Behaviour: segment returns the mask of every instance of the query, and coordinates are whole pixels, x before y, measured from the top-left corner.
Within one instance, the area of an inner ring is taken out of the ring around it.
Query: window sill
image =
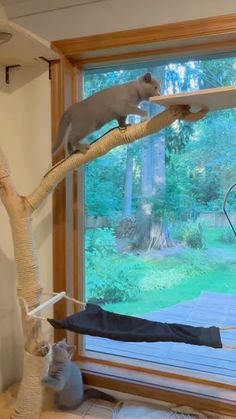
[[[236,406],[236,392],[231,388],[224,387],[222,388],[216,385],[208,385],[198,382],[192,382],[182,379],[178,379],[140,371],[135,371],[132,369],[119,367],[111,365],[105,365],[97,362],[80,359],[78,362],[83,374],[85,384],[122,392],[157,400],[174,403],[178,405],[187,405],[196,409],[212,411],[213,412],[230,415],[235,414]]]

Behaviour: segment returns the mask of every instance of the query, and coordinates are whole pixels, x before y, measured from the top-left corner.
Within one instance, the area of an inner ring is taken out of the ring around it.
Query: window
[[[236,240],[222,211],[223,198],[227,190],[236,179],[236,145],[235,141],[236,123],[236,109],[230,109],[209,114],[202,121],[192,124],[176,122],[161,132],[127,146],[118,147],[107,155],[88,164],[85,173],[85,281],[86,301],[97,303],[108,310],[164,322],[185,323],[195,325],[235,325],[236,281]],[[219,56],[161,63],[149,62],[131,66],[120,66],[95,70],[84,70],[84,97],[115,84],[130,81],[149,71],[162,82],[163,93],[175,93],[227,85],[236,85],[236,56]],[[125,343],[85,336],[86,350],[121,356],[185,369],[186,375],[191,371],[208,374],[214,379],[235,384],[235,351],[171,343]],[[228,203],[231,219],[236,222],[236,200],[233,192]],[[162,111],[161,107],[150,103],[142,103],[150,116]],[[90,142],[118,124],[112,122],[88,138]],[[235,333],[227,332],[223,340],[227,343],[236,341]],[[139,117],[130,115],[128,123],[139,123]]]

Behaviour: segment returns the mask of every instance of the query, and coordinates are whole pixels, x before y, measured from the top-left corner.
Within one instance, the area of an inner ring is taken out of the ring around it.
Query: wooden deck
[[[221,381],[229,381],[236,384],[236,349],[216,349],[203,346],[196,346],[179,343],[132,343],[122,342],[101,338],[86,336],[86,349],[89,350],[99,352],[152,362],[164,365],[183,368],[190,371],[209,373],[213,375],[212,378],[220,376]],[[236,326],[236,295],[229,295],[221,293],[213,293],[203,292],[198,299],[193,300],[176,305],[172,307],[149,313],[142,316],[144,318],[157,321],[187,324],[195,326]],[[222,340],[223,344],[232,344],[236,345],[236,330],[221,333]]]

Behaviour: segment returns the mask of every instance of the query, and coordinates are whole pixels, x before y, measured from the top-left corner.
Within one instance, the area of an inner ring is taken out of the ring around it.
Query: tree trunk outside
[[[152,180],[153,178],[152,187],[152,198],[163,203],[165,199],[166,189],[166,142],[165,133],[163,130],[161,133],[157,133],[153,135],[152,148]],[[150,238],[148,250],[153,249],[157,250],[172,246],[174,245],[170,237],[168,226],[168,221],[165,217],[152,213],[152,217],[150,229]],[[150,110],[149,116],[152,116],[160,111],[158,105],[149,104]],[[164,83],[165,77],[165,68],[164,66],[158,70],[160,71],[159,77]]]
[[[127,146],[127,153],[126,166],[125,177],[124,196],[124,200],[122,217],[123,219],[132,217],[132,205],[133,185],[133,153],[132,146]]]
[[[165,133],[160,133],[155,136],[153,143],[153,184],[152,195],[155,199],[159,199],[161,202],[164,202],[166,193],[166,167],[165,162],[166,144]],[[165,216],[159,217],[153,214],[152,218],[152,222],[150,234],[150,240],[149,249],[161,249],[173,246],[173,242],[170,236],[168,225],[168,221]]]
[[[141,167],[141,203],[140,212],[137,217],[136,247],[147,250],[165,248],[173,245],[169,232],[167,220],[160,216],[154,214],[152,199],[163,201],[165,197],[166,185],[166,175],[165,158],[166,150],[165,133],[161,132],[160,134],[155,133],[151,138],[145,139],[142,146]],[[158,106],[150,102],[144,105],[148,112],[148,116],[151,117],[158,113]],[[163,66],[160,70],[159,78],[164,82],[165,76],[165,67]]]

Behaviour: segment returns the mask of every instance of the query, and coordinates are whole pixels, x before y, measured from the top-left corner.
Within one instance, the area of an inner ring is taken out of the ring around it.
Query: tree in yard
[[[163,204],[164,203],[166,178],[165,171],[165,135],[163,132],[158,134],[157,133],[143,141],[141,153],[141,187],[140,208],[137,217],[135,246],[138,248],[146,249],[166,247],[167,243],[169,244],[167,231],[164,227],[163,218],[155,212],[154,205],[154,200],[157,200]],[[145,106],[150,117],[156,114],[157,108],[154,104],[149,103]]]
[[[132,200],[133,180],[133,168],[134,162],[133,151],[131,147],[127,146],[126,166],[125,173],[124,197],[123,204],[122,219],[129,218],[131,218],[132,214]]]
[[[140,167],[141,177],[140,208],[137,217],[135,243],[135,247],[147,250],[154,249],[160,249],[173,246],[173,242],[170,236],[169,227],[168,216],[171,210],[168,206],[170,199],[166,192],[166,166],[172,153],[177,153],[182,150],[193,134],[194,128],[190,127],[190,123],[185,125],[183,121],[179,121],[175,127],[170,127],[164,131],[155,134],[151,137],[144,140],[142,144],[141,159]],[[192,79],[191,72],[186,70],[182,64],[170,64],[172,65],[159,67],[156,69],[158,77],[162,80],[165,92],[173,93],[189,89]],[[156,114],[158,110],[157,106],[149,102],[145,105],[149,115],[152,116]]]
[[[133,217],[132,219],[132,214],[133,210],[132,205],[133,200],[134,178],[134,152],[133,145],[126,145],[126,158],[125,165],[124,182],[124,186],[123,195],[121,199],[123,203],[121,220],[118,227],[116,231],[116,237],[120,239],[128,239],[126,238],[133,239],[133,234],[135,230],[135,222]],[[135,115],[130,115],[129,118],[129,123],[134,124],[135,122]]]
[[[133,187],[133,180],[134,158],[134,154],[133,147],[129,145],[126,148],[126,165],[125,172],[124,193],[123,204],[122,219],[131,218],[132,216],[132,209]],[[135,116],[130,114],[129,118],[129,122],[131,125],[135,124]]]

